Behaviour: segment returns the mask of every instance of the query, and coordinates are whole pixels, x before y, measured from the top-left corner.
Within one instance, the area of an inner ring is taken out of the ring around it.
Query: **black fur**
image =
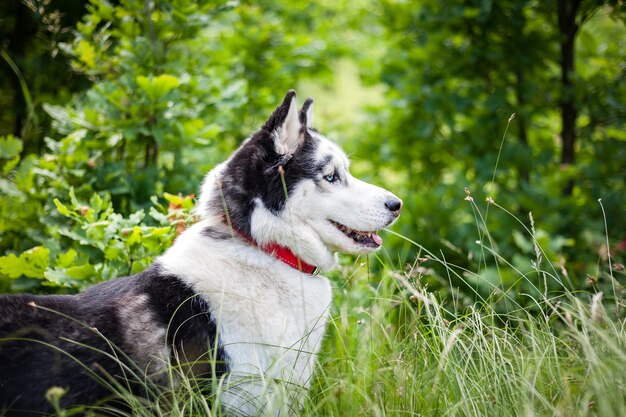
[[[141,350],[152,346],[135,346],[124,334],[129,318],[120,315],[120,307],[128,297],[142,296],[147,298],[146,312],[151,312],[151,325],[167,329],[167,343],[171,352],[184,360],[193,361],[215,359],[215,370],[218,376],[227,370],[227,359],[223,350],[216,342],[217,330],[207,303],[177,277],[161,273],[156,265],[141,273],[93,286],[81,294],[73,296],[52,296],[20,295],[0,296],[0,415],[30,415],[52,412],[51,406],[44,397],[50,387],[55,386],[70,389],[61,401],[61,406],[90,405],[112,395],[101,381],[108,381],[107,374],[115,378],[124,377],[126,365],[135,372],[142,372],[133,364],[138,362]],[[206,365],[199,371],[206,376],[214,367]],[[139,390],[142,384],[136,384],[130,389]]]
[[[266,207],[276,214],[282,210],[287,197],[302,179],[317,179],[320,174],[320,167],[314,158],[319,141],[309,134],[305,124],[301,132],[304,136],[302,143],[292,156],[276,153],[273,134],[284,122],[288,114],[290,104],[296,92],[289,90],[282,103],[272,114],[259,131],[254,134],[232,157],[226,167],[221,182],[222,192],[217,195],[212,203],[212,209],[222,213],[225,199],[228,215],[235,229],[249,235],[250,231],[250,217],[255,206],[254,199],[260,199]],[[312,103],[312,99],[308,99],[299,114],[300,123],[306,123],[306,111]],[[287,191],[286,196],[280,171],[281,167],[284,171],[284,179]]]
[[[226,240],[234,237],[234,231],[231,235],[231,233],[226,233],[217,229],[218,228],[210,227],[206,227],[202,232],[203,235],[212,239],[217,240]]]
[[[307,112],[309,108],[313,103],[313,99],[314,98],[310,97],[305,100],[305,101],[299,113],[299,119],[302,126],[303,132],[307,127],[310,122],[307,118]]]

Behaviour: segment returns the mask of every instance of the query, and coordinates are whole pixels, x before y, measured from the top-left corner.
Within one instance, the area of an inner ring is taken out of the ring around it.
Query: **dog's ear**
[[[296,104],[296,94],[294,90],[289,90],[285,96],[282,103],[278,106],[269,118],[264,124],[264,128],[271,133],[273,139],[276,152],[282,155],[289,155],[293,154],[302,142],[304,137],[301,133],[301,125]]]
[[[302,128],[305,129],[309,126],[311,126],[313,122],[313,98],[309,96],[305,101],[300,111],[299,116],[300,123]]]

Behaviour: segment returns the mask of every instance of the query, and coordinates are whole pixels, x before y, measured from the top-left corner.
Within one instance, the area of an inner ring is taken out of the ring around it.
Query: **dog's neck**
[[[226,217],[223,222],[229,230],[232,230],[234,236],[238,237],[261,250],[276,259],[297,270],[306,274],[313,275],[317,275],[319,272],[319,268],[304,261],[288,248],[275,243],[260,245],[249,235],[233,227]]]

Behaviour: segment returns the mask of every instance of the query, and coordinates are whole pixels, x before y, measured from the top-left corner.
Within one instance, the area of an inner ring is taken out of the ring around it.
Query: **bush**
[[[95,283],[140,272],[144,269],[171,244],[175,236],[194,220],[192,213],[193,195],[185,197],[165,194],[169,207],[163,207],[154,199],[155,206],[150,209],[150,222],[146,217],[144,210],[139,210],[126,217],[115,212],[108,194],[103,198],[94,193],[88,202],[79,202],[72,189],[69,196],[70,204],[66,205],[54,198],[54,204],[61,215],[71,220],[71,224],[59,226],[55,231],[62,237],[61,242],[50,238],[45,245],[33,247],[18,256],[11,254],[0,258],[0,273],[5,279],[1,282],[5,291],[73,292]]]

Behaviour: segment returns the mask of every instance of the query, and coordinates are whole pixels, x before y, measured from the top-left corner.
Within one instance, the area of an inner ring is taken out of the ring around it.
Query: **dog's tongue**
[[[371,236],[374,241],[377,245],[381,246],[383,242],[382,238],[376,233],[374,231]]]

